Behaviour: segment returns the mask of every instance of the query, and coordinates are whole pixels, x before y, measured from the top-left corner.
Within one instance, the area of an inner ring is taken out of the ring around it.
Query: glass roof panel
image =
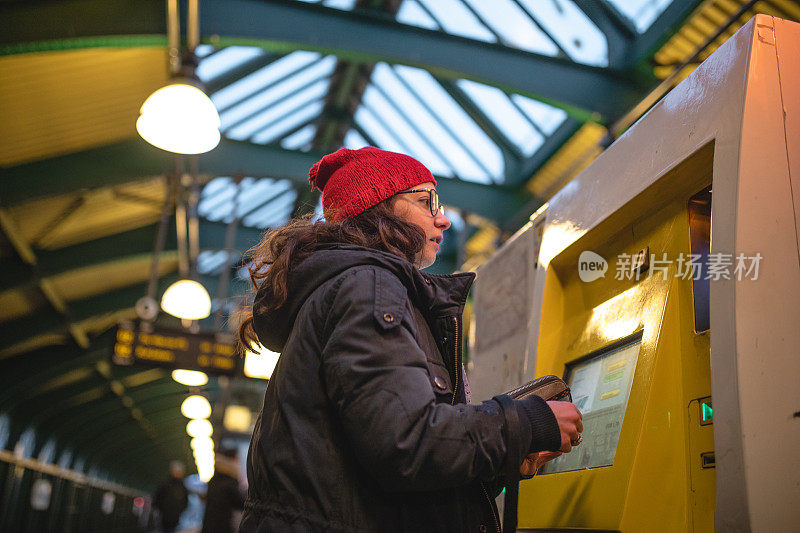
[[[607,66],[607,43],[604,35],[571,0],[402,0],[396,18],[397,22],[487,42],[498,42],[498,35],[504,45],[551,56],[558,55],[558,46],[576,62],[599,66]],[[608,2],[623,16],[628,18],[640,33],[646,31],[660,14],[671,4],[673,0],[595,0]],[[307,3],[318,3],[340,9],[351,10],[355,5],[355,0],[297,0]],[[535,21],[527,16],[526,11]]]
[[[665,9],[671,4],[673,0],[606,0],[615,7],[618,11],[629,19],[635,26],[639,33],[645,32]]]
[[[460,0],[416,0],[428,10],[447,33],[487,42],[496,42],[496,38]]]
[[[197,258],[197,269],[200,274],[214,274],[220,271],[228,258],[228,253],[224,250],[205,250],[200,252]]]
[[[322,3],[328,7],[345,10],[352,10],[355,4],[356,0],[326,0]]]
[[[221,50],[200,62],[195,72],[202,82],[206,82],[238,66],[251,59],[265,54],[264,49],[257,47],[230,46]]]
[[[544,141],[544,136],[531,123],[528,119],[512,102],[505,93],[497,88],[467,80],[461,79],[457,83],[481,109],[498,127],[509,140],[517,146],[525,157],[530,157],[534,152]]]
[[[242,122],[237,126],[226,130],[225,135],[231,139],[242,140],[252,137],[274,122],[285,117],[288,113],[296,112],[303,107],[323,97],[327,92],[329,85],[329,79],[323,79],[273,104]]]
[[[255,135],[252,140],[254,143],[265,144],[272,142],[296,128],[318,116],[322,112],[325,102],[324,97],[317,101],[310,103],[305,101],[301,104],[293,111],[287,114],[281,119]],[[320,96],[324,96],[327,91],[327,82],[324,91]]]
[[[369,144],[356,130],[352,129],[346,133],[344,140],[343,146],[349,149],[353,149],[353,150],[369,146]]]
[[[396,18],[399,22],[419,27],[435,30],[441,29],[439,25],[415,0],[404,0],[399,9]]]
[[[380,121],[375,117],[374,113],[370,111],[368,107],[361,105],[354,115],[354,120],[376,144],[376,146],[386,150],[402,153],[405,149]]]
[[[230,222],[235,198],[237,217],[241,219],[244,225],[261,228],[261,218],[257,213],[263,214],[267,211],[276,211],[280,213],[292,210],[296,194],[289,180],[276,180],[268,178],[256,179],[249,176],[240,181],[237,200],[237,187],[233,179],[229,177],[219,177],[210,181],[203,189],[198,209],[199,214],[205,218],[212,221]],[[277,223],[282,223],[287,220],[283,220]]]
[[[397,65],[393,70],[403,81],[406,88],[424,102],[423,111],[415,116],[422,119],[419,125],[425,131],[429,131],[439,150],[455,170],[457,175],[466,180],[488,183],[492,181],[503,181],[505,166],[502,154],[497,146],[428,72],[420,69]]]
[[[254,119],[264,112],[269,112],[275,104],[285,98],[296,99],[300,93],[305,94],[309,93],[317,94],[323,87],[326,91],[329,84],[327,77],[334,69],[336,62],[335,56],[328,56],[322,60],[304,69],[299,73],[275,84],[244,102],[220,114],[221,127],[224,132],[235,125],[255,124]],[[245,135],[241,132],[237,132],[238,138]]]
[[[218,110],[223,110],[238,102],[252,95],[264,87],[294,72],[320,58],[320,54],[314,52],[296,51],[273,62],[263,68],[224,88],[213,94],[211,98]]]
[[[556,40],[569,57],[577,62],[599,66],[608,66],[608,50],[606,37],[572,1],[556,0],[547,1],[535,0],[519,0],[525,9],[539,22],[550,37]]]
[[[482,18],[484,23],[489,25],[501,38],[505,45],[533,52],[554,56],[558,54],[558,49],[552,41],[517,4],[509,0],[494,0],[490,3],[483,0],[465,0]]]
[[[385,123],[402,142],[407,149],[409,154],[418,159],[425,162],[428,167],[434,174],[443,175],[452,175],[452,170],[436,153],[431,147],[409,123],[402,113],[398,111],[394,104],[374,85],[370,85],[366,90],[362,99],[363,104],[367,105],[376,114],[381,117],[383,123]]]
[[[355,5],[356,0],[326,0],[322,2],[319,0],[298,0],[307,3],[320,3],[324,5],[328,7],[344,10],[352,10]]]
[[[533,121],[544,134],[549,135],[553,133],[567,118],[567,114],[564,110],[550,106],[544,103],[516,94],[512,94],[511,98],[516,105]]]
[[[195,49],[195,54],[198,58],[202,58],[206,56],[214,51],[214,46],[207,44],[199,44]]]
[[[305,148],[313,139],[317,131],[317,124],[308,124],[308,125],[293,133],[285,138],[281,142],[281,146],[286,149],[291,150],[299,150]]]
[[[275,227],[285,223],[289,218],[293,210],[297,194],[294,188],[281,193],[279,197],[260,208],[254,211],[243,219],[243,224],[247,226],[262,228]]]

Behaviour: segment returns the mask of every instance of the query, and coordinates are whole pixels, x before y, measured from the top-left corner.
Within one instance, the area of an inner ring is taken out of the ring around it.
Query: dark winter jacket
[[[169,530],[174,529],[179,522],[181,515],[188,505],[188,491],[185,487],[183,480],[178,478],[170,477],[158,490],[154,499],[154,505],[160,512],[162,527]]]
[[[322,246],[290,273],[288,302],[276,312],[264,312],[264,293],[257,294],[254,306],[254,326],[262,344],[281,355],[266,392],[263,409],[256,425],[248,458],[249,491],[240,532],[362,531],[366,532],[473,531],[500,531],[494,499],[502,473],[516,473],[529,450],[557,449],[561,443],[555,418],[545,403],[528,403],[529,415],[505,396],[476,405],[466,404],[462,366],[462,311],[474,274],[428,275],[397,256],[351,245],[327,245]]]

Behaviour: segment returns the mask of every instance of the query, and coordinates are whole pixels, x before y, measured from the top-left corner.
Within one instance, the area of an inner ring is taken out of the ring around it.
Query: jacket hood
[[[393,254],[359,246],[344,244],[324,244],[318,246],[313,253],[291,271],[288,278],[288,299],[279,309],[266,311],[267,296],[263,289],[258,290],[253,304],[254,328],[262,345],[275,352],[282,351],[301,307],[312,293],[320,286],[351,268],[362,266],[373,266],[386,269],[393,273],[405,286],[412,301],[423,313],[433,318],[461,313],[474,278],[474,273],[461,273],[449,275],[439,275],[424,273],[408,261]]]

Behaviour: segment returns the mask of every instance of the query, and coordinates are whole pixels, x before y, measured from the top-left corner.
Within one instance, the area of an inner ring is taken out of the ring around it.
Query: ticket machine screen
[[[584,428],[582,443],[573,450],[546,464],[542,470],[543,474],[571,471],[612,465],[615,455],[638,357],[641,339],[623,346],[603,352],[587,360],[583,360],[568,367],[567,382],[570,387],[574,403],[582,411]]]

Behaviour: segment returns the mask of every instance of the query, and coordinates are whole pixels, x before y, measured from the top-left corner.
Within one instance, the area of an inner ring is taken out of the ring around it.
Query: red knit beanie
[[[429,170],[417,160],[407,155],[386,151],[373,147],[365,147],[357,150],[342,148],[331,154],[325,156],[311,167],[308,177],[313,189],[317,187],[322,193],[323,212],[327,222],[338,222],[345,218],[350,218],[381,202],[396,193],[425,182],[437,183]]]

